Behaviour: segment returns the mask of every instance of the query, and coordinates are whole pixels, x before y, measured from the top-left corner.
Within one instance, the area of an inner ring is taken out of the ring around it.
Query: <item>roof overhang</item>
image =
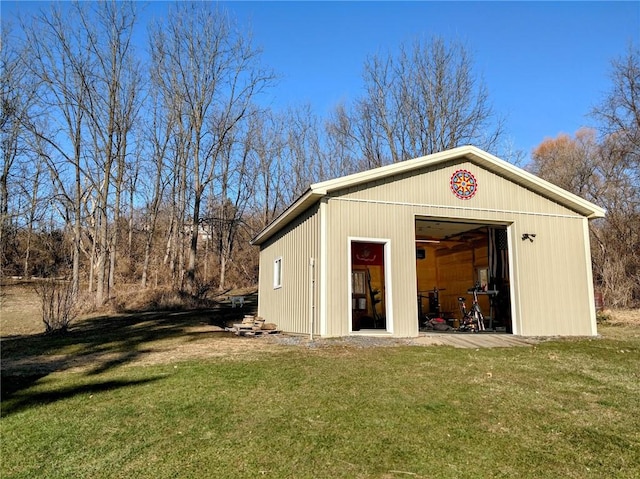
[[[279,215],[261,231],[249,242],[253,245],[259,245],[263,243],[284,227],[292,220],[320,200],[325,195],[314,191],[311,187],[303,194],[283,212]]]
[[[496,157],[476,147],[468,145],[441,152],[409,160],[318,183],[312,184],[306,192],[273,221],[268,225],[252,240],[250,244],[259,245],[263,243],[275,234],[301,213],[330,193],[347,188],[359,185],[453,160],[465,158],[470,161],[566,207],[590,219],[605,217],[604,209],[522,169]]]

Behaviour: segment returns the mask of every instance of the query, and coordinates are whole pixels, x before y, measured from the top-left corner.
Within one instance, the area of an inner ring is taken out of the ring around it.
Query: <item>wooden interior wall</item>
[[[473,284],[474,269],[473,260],[473,248],[457,246],[455,250],[443,249],[438,250],[436,262],[437,264],[438,286],[442,291],[440,294],[440,302],[443,311],[453,313],[457,318],[458,303],[457,298],[460,296],[466,296],[466,292]]]
[[[416,260],[418,292],[425,292],[432,290],[437,284],[436,259],[436,249],[434,246],[417,243],[417,249],[423,249],[425,252],[425,258]]]
[[[455,317],[460,317],[458,302],[457,298],[461,296],[467,298],[467,308],[471,305],[472,295],[466,292],[474,286],[477,280],[477,269],[488,267],[488,243],[486,238],[469,243],[453,245],[452,244],[426,245],[417,242],[416,249],[425,249],[426,259],[417,259],[416,264],[418,292],[425,294],[436,286],[440,291],[440,297],[441,311]],[[487,296],[479,296],[479,305],[487,317],[489,313],[489,302]],[[423,311],[428,312],[428,302],[425,298],[423,302]]]

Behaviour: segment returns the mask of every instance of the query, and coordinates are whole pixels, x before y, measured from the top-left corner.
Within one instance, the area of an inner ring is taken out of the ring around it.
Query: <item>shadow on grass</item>
[[[133,361],[156,350],[158,341],[176,339],[195,341],[209,334],[212,338],[223,333],[205,330],[207,325],[223,327],[238,321],[246,314],[254,314],[256,309],[256,296],[250,297],[243,308],[232,308],[227,304],[221,304],[214,308],[185,311],[130,311],[125,314],[101,316],[82,320],[74,324],[65,334],[59,335],[36,334],[4,337],[1,341],[1,385],[0,394],[4,409],[4,402],[21,397],[38,381],[52,373],[72,369],[82,371],[87,377],[92,377]],[[37,393],[33,402],[27,395],[20,403],[22,408],[48,401]],[[66,391],[41,393],[54,401],[66,395]],[[119,387],[117,382],[104,383],[110,388]]]
[[[149,383],[157,381],[160,377],[129,381],[117,380],[113,380],[60,388],[52,391],[32,392],[21,392],[13,391],[12,399],[2,401],[1,416],[5,417],[9,415],[34,406],[49,404],[61,400],[84,394],[92,394],[109,391],[117,389]]]

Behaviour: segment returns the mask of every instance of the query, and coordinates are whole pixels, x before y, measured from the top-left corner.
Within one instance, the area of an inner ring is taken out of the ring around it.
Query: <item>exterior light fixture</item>
[[[523,233],[522,236],[522,240],[524,241],[528,239],[530,242],[534,242],[533,241],[536,236],[536,234],[534,233]]]

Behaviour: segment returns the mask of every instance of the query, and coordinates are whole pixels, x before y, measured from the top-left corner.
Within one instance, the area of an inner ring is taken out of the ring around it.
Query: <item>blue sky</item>
[[[276,93],[282,102],[310,102],[319,114],[324,114],[340,101],[349,101],[360,94],[362,65],[367,55],[396,50],[401,43],[436,35],[464,42],[473,54],[477,74],[481,75],[489,89],[495,109],[506,117],[507,134],[515,147],[527,153],[544,139],[563,132],[573,134],[579,127],[593,123],[586,115],[609,88],[610,61],[625,52],[630,42],[640,43],[640,2],[267,2],[232,2],[226,4],[241,21],[251,21],[256,44],[264,49],[265,60],[284,76]]]
[[[262,47],[264,62],[276,70],[282,79],[272,91],[274,105],[280,106],[310,103],[318,115],[324,116],[340,101],[348,102],[360,95],[362,66],[367,56],[379,52],[394,52],[402,42],[409,43],[416,38],[428,38],[434,35],[463,42],[473,54],[476,73],[482,77],[488,88],[496,112],[505,116],[507,137],[514,147],[528,153],[546,137],[553,137],[563,132],[572,134],[579,128],[593,123],[586,115],[610,87],[610,60],[625,53],[630,41],[640,45],[640,2],[315,2],[239,2],[221,2],[237,19],[241,27],[252,29],[255,46]],[[145,17],[164,14],[168,4],[164,2],[149,2],[145,10]],[[2,13],[33,8],[37,3],[3,2]]]

